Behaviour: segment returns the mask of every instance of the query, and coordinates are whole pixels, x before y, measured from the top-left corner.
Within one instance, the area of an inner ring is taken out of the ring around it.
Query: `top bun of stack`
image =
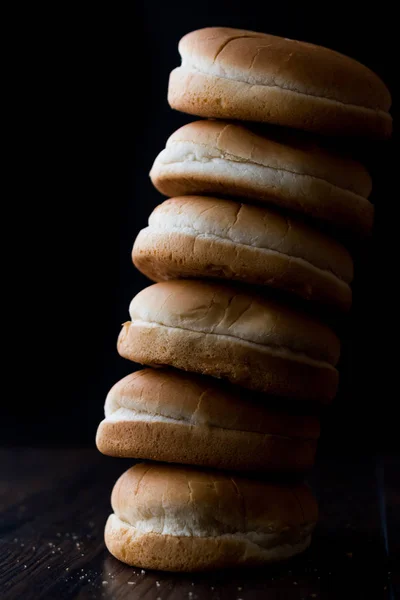
[[[171,73],[169,85],[168,99],[172,108],[197,116],[270,123],[330,135],[351,135],[375,138],[388,138],[392,130],[392,120],[389,111],[391,104],[390,93],[379,77],[369,69],[355,60],[329,49],[311,44],[261,33],[229,28],[211,27],[198,30],[185,35],[178,44],[183,63]]]

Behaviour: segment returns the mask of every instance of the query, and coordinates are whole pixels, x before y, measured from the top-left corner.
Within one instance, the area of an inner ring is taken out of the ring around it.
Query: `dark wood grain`
[[[132,462],[107,458],[90,449],[9,449],[0,451],[1,466],[0,489],[0,598],[5,599],[108,599],[181,600],[254,600],[264,598],[271,600],[392,598],[399,582],[398,563],[400,557],[399,546],[400,460],[392,457],[378,460],[322,462],[315,471],[312,482],[320,501],[321,519],[312,548],[301,557],[280,565],[258,570],[229,572],[201,575],[178,575],[146,571],[127,567],[108,554],[103,543],[103,526],[110,511],[109,498],[114,481]],[[387,536],[381,522],[386,512]],[[383,480],[386,500],[380,490]]]

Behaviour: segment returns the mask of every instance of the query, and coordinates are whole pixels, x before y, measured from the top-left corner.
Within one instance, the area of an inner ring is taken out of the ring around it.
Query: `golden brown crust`
[[[131,566],[171,572],[189,572],[206,571],[239,567],[254,567],[287,559],[306,550],[311,540],[310,536],[304,538],[295,546],[285,546],[272,551],[266,556],[267,552],[258,551],[253,547],[249,550],[249,544],[234,538],[215,538],[161,535],[152,533],[144,534],[137,538],[129,525],[115,519],[115,515],[110,515],[106,525],[105,534],[105,543],[110,553],[119,560]]]
[[[307,175],[316,179],[324,180],[334,186],[353,193],[364,198],[368,198],[372,190],[372,180],[366,168],[359,162],[341,154],[330,151],[318,144],[314,138],[308,136],[304,137],[286,132],[271,132],[268,137],[239,124],[224,121],[206,120],[197,120],[184,125],[170,135],[165,146],[169,147],[181,142],[197,143],[218,150],[225,155],[263,166],[297,175]]]
[[[252,390],[283,397],[309,401],[330,402],[336,394],[338,383],[338,372],[328,364],[316,366],[275,356],[263,351],[262,346],[251,346],[242,340],[161,326],[131,325],[130,321],[124,325],[118,340],[118,352],[125,358],[148,366],[170,366],[187,371],[213,376]]]
[[[104,454],[117,457],[137,458],[141,459],[184,464],[234,471],[283,472],[295,473],[310,469],[314,463],[317,444],[315,440],[303,440],[280,436],[197,425],[183,422],[179,423],[156,421],[126,421],[108,422],[104,419],[99,426],[96,439],[97,448]]]
[[[348,282],[352,280],[353,268],[351,257],[345,249],[333,240],[300,223],[284,217],[273,211],[219,199],[188,196],[169,200],[157,207],[150,218],[150,226],[139,233],[132,251],[132,259],[138,269],[154,281],[184,278],[210,278],[234,280],[263,285],[287,291],[308,300],[346,311],[350,308],[352,295]]]
[[[323,323],[305,314],[273,301],[262,296],[258,296],[247,289],[203,281],[174,280],[155,284],[146,288],[134,297],[130,304],[129,311],[133,325],[139,325],[181,329],[183,334],[192,332],[214,336],[226,336],[233,342],[242,341],[254,344],[281,356],[300,361],[320,361],[335,366],[340,355],[340,342],[334,332]],[[296,356],[288,355],[295,352]]]
[[[105,417],[112,418],[120,409],[177,420],[209,428],[219,428],[276,435],[293,438],[318,440],[320,432],[318,417],[278,412],[270,409],[270,396],[253,395],[250,391],[226,384],[215,379],[171,369],[142,369],[126,376],[112,387],[107,397],[105,405]]]
[[[118,351],[124,357],[142,364],[169,366],[188,371],[219,377],[253,390],[280,396],[323,402],[330,401],[335,395],[339,376],[334,366],[339,358],[340,344],[334,332],[321,323],[307,316],[260,297],[255,296],[232,287],[197,281],[179,281],[158,283],[143,290],[131,301],[130,312],[132,320],[124,325],[118,340]]]
[[[378,76],[365,66],[353,59],[337,52],[321,46],[262,33],[230,28],[210,27],[188,33],[179,41],[179,50],[182,56],[189,60],[200,61],[204,65],[225,68],[229,74],[229,68],[235,69],[239,77],[252,79],[251,83],[266,84],[266,78],[275,75],[275,83],[278,87],[280,78],[287,84],[287,89],[310,95],[319,95],[341,102],[386,111],[390,110],[391,100],[390,93]],[[322,86],[326,93],[321,93]]]
[[[193,521],[191,528],[194,535],[212,535],[253,531],[266,532],[279,531],[287,527],[295,527],[315,522],[318,515],[318,507],[309,487],[304,484],[280,484],[233,475],[219,471],[199,469],[185,466],[143,462],[135,465],[123,473],[116,483],[112,493],[111,502],[114,513],[121,519],[139,529],[141,521],[155,519],[146,529],[161,533],[167,533],[166,528],[176,533],[190,528],[189,522]]]
[[[288,557],[304,549],[307,545],[318,515],[317,503],[306,485],[280,485],[233,476],[216,471],[205,471],[184,467],[160,464],[140,463],[123,474],[114,486],[112,497],[112,505],[114,512],[107,523],[105,537],[108,548],[118,558],[131,565],[169,570],[198,570],[245,564],[259,564]]]
[[[225,385],[215,380],[171,370],[145,369],[129,375],[117,383],[108,394],[105,407],[105,419],[99,426],[96,439],[98,450],[108,455],[196,465],[230,470],[297,471],[306,470],[313,465],[319,432],[318,418],[273,412],[265,405],[253,400],[251,393]]]
[[[180,42],[179,48],[182,58],[182,65],[171,73],[168,96],[169,102],[173,108],[201,116],[266,122],[333,135],[356,135],[383,138],[390,136],[392,125],[391,118],[388,112],[391,104],[390,93],[380,79],[370,70],[356,61],[326,48],[269,35],[227,28],[207,28],[187,34]]]
[[[209,195],[239,196],[241,200],[272,204],[359,234],[369,234],[373,221],[373,206],[367,199],[371,189],[371,178],[363,166],[356,162],[325,151],[309,143],[294,141],[292,137],[274,140],[268,139],[241,126],[219,121],[197,121],[182,127],[170,137],[165,148],[156,158],[150,173],[153,184],[162,193],[168,196],[178,196],[194,194]]]

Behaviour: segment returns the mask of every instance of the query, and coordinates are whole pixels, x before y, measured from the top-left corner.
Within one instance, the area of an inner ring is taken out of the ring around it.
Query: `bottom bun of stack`
[[[107,521],[105,532],[105,542],[111,554],[127,564],[143,568],[171,571],[196,571],[244,566],[256,566],[289,558],[304,551],[310,544],[318,514],[317,503],[307,485],[280,485],[228,475],[223,473],[161,464],[140,463],[125,472],[116,483],[112,493],[112,507],[114,512]]]

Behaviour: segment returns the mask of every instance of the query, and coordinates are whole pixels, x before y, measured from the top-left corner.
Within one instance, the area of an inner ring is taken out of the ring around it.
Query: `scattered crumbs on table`
[[[156,586],[158,587],[162,586],[161,585],[160,581],[156,581]]]
[[[104,580],[102,581],[102,585],[107,585],[108,583],[108,581]]]
[[[142,575],[146,573],[147,572],[143,569],[141,569],[141,573]]]
[[[293,581],[293,585],[298,585],[298,582],[297,581]]]
[[[135,582],[131,581],[128,581],[127,584],[130,585],[135,585]]]

